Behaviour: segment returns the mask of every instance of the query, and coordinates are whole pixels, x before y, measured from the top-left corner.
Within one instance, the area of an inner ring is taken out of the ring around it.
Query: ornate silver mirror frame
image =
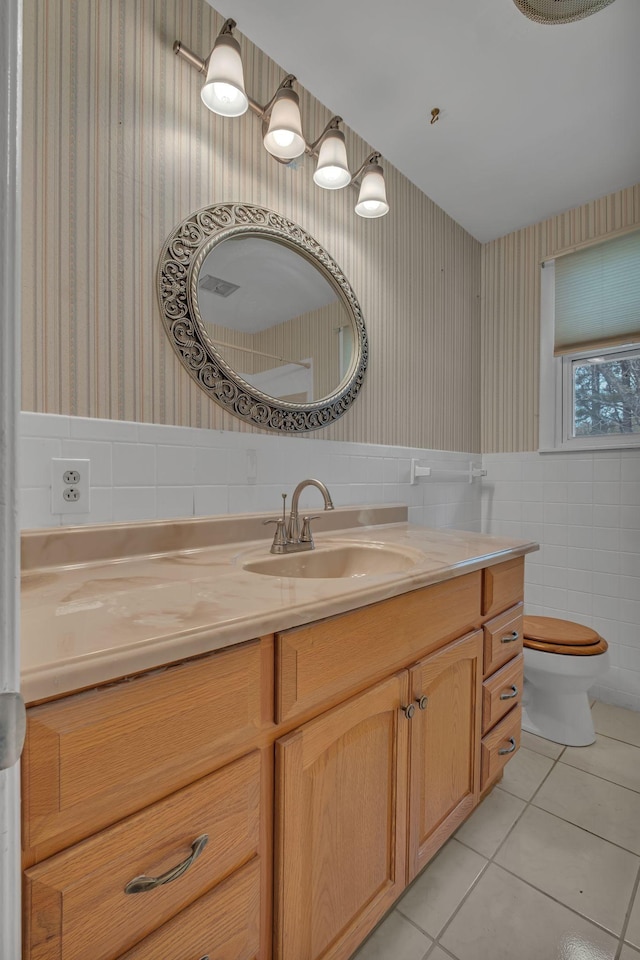
[[[340,268],[316,240],[295,223],[266,208],[240,203],[222,203],[202,209],[189,216],[170,235],[161,253],[158,271],[158,289],[161,317],[169,339],[189,374],[206,394],[235,416],[265,429],[282,432],[303,432],[325,427],[345,414],[351,407],[362,385],[368,360],[368,342],[361,310],[354,292]],[[309,403],[297,403],[271,397],[250,384],[234,370],[216,348],[206,331],[200,312],[197,292],[199,271],[206,257],[215,246],[228,239],[241,236],[261,237],[285,244],[310,261],[333,287],[341,300],[353,325],[354,350],[350,367],[342,382],[333,394]]]

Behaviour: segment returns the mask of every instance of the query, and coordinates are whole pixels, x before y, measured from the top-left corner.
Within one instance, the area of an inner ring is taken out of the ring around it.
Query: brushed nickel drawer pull
[[[498,755],[505,755],[513,753],[516,749],[516,742],[514,738],[510,737],[508,742],[511,743],[509,747],[498,750]]]
[[[160,876],[156,878],[144,876],[138,876],[131,880],[125,887],[124,893],[128,894],[132,894],[150,891],[160,886],[171,882],[177,879],[185,873],[202,852],[208,841],[208,834],[203,834],[194,840],[192,844],[192,853],[183,861],[176,866]]]
[[[508,643],[517,641],[519,638],[519,632],[514,630],[509,634],[506,635],[501,638],[501,643]]]
[[[415,704],[410,704],[406,706],[401,707],[407,719],[411,720],[415,713]]]
[[[426,710],[428,702],[428,696],[424,695],[416,699],[416,701],[420,710]]]
[[[511,685],[511,692],[505,692],[500,694],[500,701],[508,700],[512,699],[518,696],[519,691],[517,685]]]

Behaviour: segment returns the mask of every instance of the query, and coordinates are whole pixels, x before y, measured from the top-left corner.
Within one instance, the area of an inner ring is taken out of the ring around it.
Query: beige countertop
[[[315,579],[280,578],[246,571],[241,564],[248,560],[269,555],[270,540],[265,540],[256,517],[252,526],[245,517],[234,527],[232,518],[225,518],[222,535],[212,536],[214,521],[117,525],[29,532],[23,538],[22,613],[22,693],[28,704],[252,639],[266,634],[341,613],[538,549],[535,543],[454,530],[432,530],[402,522],[365,523],[369,520],[402,516],[402,508],[360,510],[354,527],[349,510],[335,511],[330,526],[344,522],[348,526],[316,534],[317,548],[340,541],[380,543],[409,551],[413,565],[400,572],[341,578]],[[262,537],[231,541],[233,529]],[[202,547],[203,532],[218,545]],[[121,540],[130,544],[127,554],[118,544]],[[172,535],[162,541],[163,529]],[[161,550],[172,541],[174,549]],[[101,544],[111,538],[111,547]]]

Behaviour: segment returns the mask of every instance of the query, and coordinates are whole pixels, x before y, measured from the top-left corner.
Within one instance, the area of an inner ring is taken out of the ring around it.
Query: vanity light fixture
[[[245,91],[243,69],[239,43],[231,32],[235,23],[231,20],[227,20],[217,38],[208,61],[207,76],[201,91],[201,99],[209,109],[223,116],[235,117],[243,115],[248,109],[249,101]]]
[[[352,176],[348,168],[348,163],[344,133],[337,128],[341,118],[335,116],[330,122],[329,128],[321,138],[317,166],[313,176],[314,182],[320,187],[331,190],[340,189],[352,182]]]
[[[277,159],[287,162],[300,156],[305,152],[306,144],[302,131],[298,96],[291,86],[296,77],[288,75],[277,90],[270,109],[268,126],[263,141],[266,150]]]
[[[215,113],[227,117],[241,116],[248,108],[261,119],[263,128],[263,142],[266,150],[279,162],[286,164],[306,153],[318,159],[313,178],[315,183],[323,189],[338,190],[351,184],[360,190],[355,209],[356,214],[369,219],[383,216],[389,211],[380,154],[376,152],[369,155],[353,176],[349,169],[344,134],[339,128],[342,118],[333,116],[316,141],[308,143],[303,135],[298,96],[293,87],[296,77],[290,74],[281,82],[273,97],[264,106],[252,99],[245,91],[242,62],[239,43],[232,34],[237,22],[228,18],[224,23],[208,59],[204,60],[176,40],[173,46],[174,53],[207,76],[200,95],[204,104]]]
[[[380,155],[374,152],[365,161],[357,175],[363,173],[358,200],[354,211],[363,218],[376,218],[384,215],[389,211],[382,168],[379,163]]]

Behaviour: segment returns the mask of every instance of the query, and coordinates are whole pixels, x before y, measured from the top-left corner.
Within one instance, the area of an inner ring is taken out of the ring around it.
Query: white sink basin
[[[423,556],[415,551],[373,542],[326,543],[308,551],[279,555],[270,554],[242,562],[243,569],[249,572],[279,577],[316,579],[337,578],[350,578],[402,572],[411,569]]]

